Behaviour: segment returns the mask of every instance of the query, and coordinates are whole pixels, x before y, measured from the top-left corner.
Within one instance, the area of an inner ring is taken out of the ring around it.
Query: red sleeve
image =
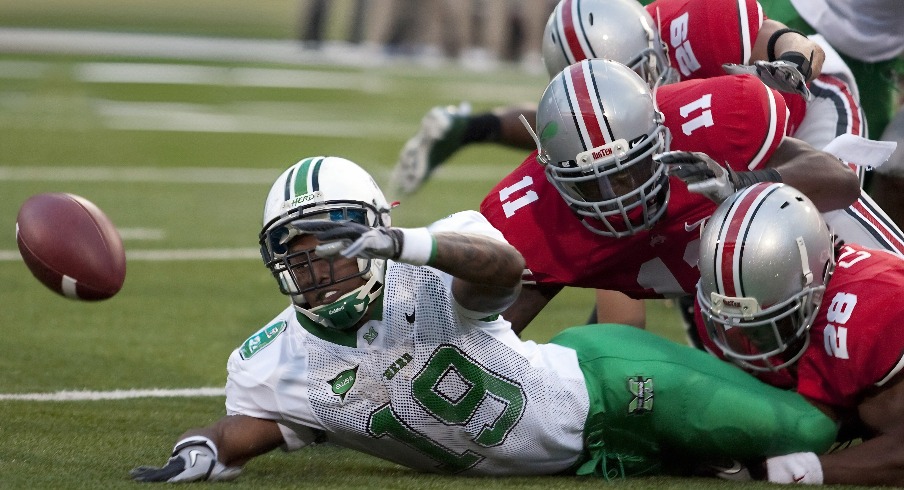
[[[671,64],[679,70],[683,79],[707,78],[724,75],[722,63],[748,64],[750,60],[752,48],[763,21],[762,9],[756,0],[658,0],[645,7],[659,27],[661,37],[668,47]]]
[[[802,395],[834,406],[853,407],[876,386],[880,386],[901,369],[904,352],[904,336],[900,335],[901,320],[904,314],[900,299],[900,289],[904,281],[904,261],[889,253],[867,249],[858,245],[850,245],[842,248],[835,271],[830,281],[811,332],[810,346],[799,362],[798,379],[798,390]]]
[[[759,79],[751,75],[724,76],[701,80],[693,80],[660,87],[656,94],[657,104],[665,116],[665,122],[671,133],[671,150],[699,151],[706,153],[717,162],[725,163],[738,171],[762,169],[785,135],[787,120],[787,108],[784,99],[779,92],[766,87]]]

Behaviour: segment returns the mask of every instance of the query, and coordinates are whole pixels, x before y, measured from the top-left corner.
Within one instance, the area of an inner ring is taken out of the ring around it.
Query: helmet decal
[[[580,63],[571,66],[566,70],[563,78],[569,103],[585,150],[611,143],[614,139],[611,126],[601,102],[603,98],[593,77],[593,63]]]
[[[319,190],[319,174],[320,168],[324,159],[321,157],[303,159],[298,165],[292,168],[291,173],[286,180],[285,198],[288,202],[294,196],[301,196]]]
[[[765,198],[778,189],[778,185],[754,186],[744,189],[729,211],[727,219],[723,222],[719,232],[719,240],[722,245],[714,256],[715,261],[716,281],[717,292],[730,297],[742,297],[746,296],[741,280],[744,249],[744,237],[738,235],[743,231],[749,229],[748,225],[755,216]]]
[[[571,63],[585,59],[597,57],[589,41],[581,19],[581,0],[565,0],[560,2],[555,11],[556,19],[555,25],[560,47],[565,58]]]

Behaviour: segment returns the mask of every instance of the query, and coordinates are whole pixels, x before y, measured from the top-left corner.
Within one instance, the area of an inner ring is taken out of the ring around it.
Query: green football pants
[[[577,474],[593,474],[609,478],[660,473],[672,473],[693,463],[719,460],[758,461],[770,456],[803,451],[822,453],[832,445],[837,432],[836,424],[798,394],[769,386],[737,367],[699,350],[672,342],[652,333],[629,326],[606,324],[570,328],[555,336],[550,342],[574,349],[585,377],[590,401],[590,408],[584,434],[587,454]]]

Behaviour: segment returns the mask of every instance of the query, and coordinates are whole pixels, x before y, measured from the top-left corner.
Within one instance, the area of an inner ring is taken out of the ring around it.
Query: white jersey
[[[328,441],[423,471],[466,474],[552,474],[574,465],[583,451],[583,427],[590,407],[586,387],[574,350],[560,346],[519,340],[507,321],[495,314],[471,312],[458,305],[451,294],[452,277],[436,269],[390,262],[386,274],[382,320],[372,320],[347,334],[318,328],[290,306],[233,352],[228,361],[227,412],[278,421],[290,450],[315,442]],[[478,213],[465,211],[438,222],[430,230],[480,231],[501,240],[501,235]]]
[[[899,55],[904,51],[904,30],[901,25],[904,21],[904,3],[899,0],[790,0],[803,19],[828,39],[831,44],[840,51],[856,59],[867,62],[875,62],[887,60]]]

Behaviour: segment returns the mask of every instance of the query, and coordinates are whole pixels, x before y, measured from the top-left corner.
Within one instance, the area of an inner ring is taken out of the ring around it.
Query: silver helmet
[[[543,61],[551,78],[569,65],[587,59],[601,58],[614,60],[633,68],[651,87],[677,81],[679,75],[670,65],[665,46],[660,38],[658,27],[646,9],[636,0],[561,0],[550,15],[545,28],[542,46]]]
[[[318,156],[304,159],[291,166],[280,175],[272,186],[264,206],[263,225],[259,240],[263,260],[276,279],[282,293],[290,296],[295,309],[314,321],[329,328],[344,329],[353,326],[363,317],[369,304],[381,294],[385,270],[385,260],[358,259],[358,273],[335,278],[331,264],[331,281],[325,284],[312,279],[313,263],[325,259],[316,256],[313,249],[289,253],[289,241],[302,233],[292,226],[292,222],[301,219],[313,219],[348,220],[372,227],[390,226],[390,205],[370,174],[356,164],[343,158]],[[367,283],[330,304],[311,309],[302,294],[357,277],[366,278]],[[300,284],[311,284],[305,288]]]
[[[818,312],[827,283],[835,266],[833,239],[826,224],[812,202],[799,191],[787,185],[775,183],[759,183],[735,193],[718,207],[701,232],[699,267],[701,276],[697,289],[697,297],[708,335],[728,359],[746,368],[757,371],[773,371],[786,367],[800,358],[809,343],[809,330]]]
[[[651,227],[665,213],[669,192],[668,177],[663,166],[653,160],[653,155],[668,150],[670,134],[663,124],[662,114],[657,110],[650,89],[638,75],[626,66],[611,60],[590,59],[572,65],[553,78],[543,94],[538,107],[536,125],[539,131],[539,162],[544,165],[547,177],[588,229],[600,235],[616,237],[631,235]]]

